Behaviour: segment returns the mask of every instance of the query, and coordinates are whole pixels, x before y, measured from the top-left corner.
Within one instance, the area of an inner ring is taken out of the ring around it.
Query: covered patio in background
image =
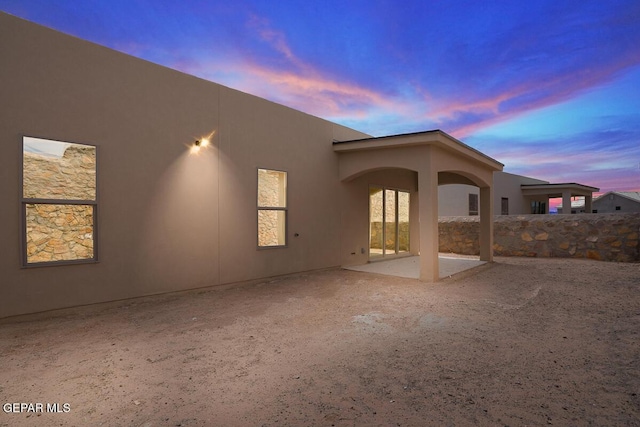
[[[438,254],[438,186],[446,184],[464,184],[477,186],[480,190],[480,261],[487,262],[493,261],[493,172],[502,170],[502,164],[439,130],[423,132],[334,142],[334,151],[338,154],[340,179],[346,190],[342,204],[342,266],[349,267],[367,264],[381,255],[371,250],[371,216],[370,197],[372,189],[406,190],[409,201],[409,243],[396,244],[392,256],[399,256],[398,248],[406,249],[404,255],[414,255],[419,265],[419,279],[428,282],[435,282],[441,278]],[[395,192],[396,196],[389,200],[395,200],[404,192]]]
[[[562,198],[562,206],[570,208],[563,210],[562,214],[571,214],[571,197],[584,197],[585,203],[585,213],[592,213],[593,192],[599,192],[599,188],[589,186],[577,183],[558,183],[556,184],[545,184],[521,185],[522,192],[523,196],[533,199],[542,197],[546,197],[547,201],[545,214],[549,214],[549,199],[556,198]]]

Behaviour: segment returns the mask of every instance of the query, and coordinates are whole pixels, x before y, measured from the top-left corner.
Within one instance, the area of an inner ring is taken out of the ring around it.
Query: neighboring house
[[[0,12],[0,92],[4,110],[0,117],[0,226],[1,317],[65,307],[224,284],[261,280],[269,277],[331,267],[361,264],[377,259],[413,254],[420,256],[420,279],[430,281],[438,280],[438,185],[469,184],[478,189],[481,259],[491,261],[493,252],[493,174],[504,165],[438,130],[377,138],[281,105],[99,46]]]
[[[597,188],[575,183],[552,184],[547,181],[500,171],[495,171],[494,176],[493,212],[497,215],[549,214],[549,198],[563,197],[563,201],[572,197],[581,196],[590,200],[593,192],[599,191]],[[480,211],[478,203],[478,188],[470,185],[444,185],[439,188],[439,216],[469,216],[478,215]]]
[[[640,192],[619,192],[611,191],[600,196],[593,201],[593,213],[599,213],[631,212],[640,212]]]

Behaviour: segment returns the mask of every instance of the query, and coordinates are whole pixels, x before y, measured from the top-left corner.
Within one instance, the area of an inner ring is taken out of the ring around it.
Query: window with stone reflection
[[[258,169],[258,184],[257,207],[258,229],[257,233],[258,247],[279,247],[286,246],[287,202],[287,172],[263,169]]]
[[[25,266],[45,265],[63,263],[91,262],[97,260],[96,229],[97,199],[96,146],[29,137],[23,137],[23,162],[22,166],[23,260]]]

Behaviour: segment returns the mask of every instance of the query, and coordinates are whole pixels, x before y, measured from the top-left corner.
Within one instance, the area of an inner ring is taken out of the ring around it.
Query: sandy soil
[[[332,270],[296,275],[265,283],[153,297],[2,320],[0,324],[0,403],[44,403],[44,412],[0,413],[0,426],[383,426],[550,425],[639,426],[640,418],[640,265],[573,260],[499,258],[496,264],[480,267],[475,273],[434,284],[351,271]],[[57,413],[46,413],[46,403],[60,403]]]

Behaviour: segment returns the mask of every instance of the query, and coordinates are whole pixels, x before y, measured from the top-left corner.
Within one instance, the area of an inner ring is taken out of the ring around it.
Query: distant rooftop
[[[604,194],[595,199],[596,200],[609,195],[613,194],[628,198],[635,201],[640,202],[640,192],[624,192],[612,191]]]

